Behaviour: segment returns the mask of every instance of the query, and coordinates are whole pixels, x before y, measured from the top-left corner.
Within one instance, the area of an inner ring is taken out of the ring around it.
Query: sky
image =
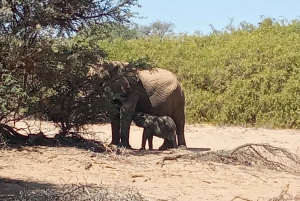
[[[238,25],[239,23],[244,21],[256,25],[262,20],[261,16],[269,17],[277,19],[285,19],[289,20],[300,19],[300,0],[139,0],[139,4],[143,7],[139,8],[135,7],[133,11],[138,12],[140,16],[146,17],[146,19],[134,19],[133,21],[141,25],[148,25],[152,22],[159,20],[167,22],[171,22],[175,24],[175,33],[182,32],[192,34],[196,31],[199,31],[206,35],[211,32],[211,25],[218,30],[222,30],[233,19],[233,25]]]

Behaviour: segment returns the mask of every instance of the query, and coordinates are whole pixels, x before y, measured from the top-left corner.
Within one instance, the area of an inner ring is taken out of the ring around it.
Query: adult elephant
[[[129,141],[129,134],[132,117],[135,112],[142,112],[157,116],[162,116],[166,115],[171,117],[174,121],[177,127],[177,138],[178,146],[181,147],[186,148],[186,143],[184,134],[185,118],[185,113],[184,109],[185,105],[185,98],[184,93],[175,75],[168,71],[160,68],[156,68],[151,70],[132,70],[128,63],[118,62],[100,62],[99,64],[90,69],[90,75],[95,75],[99,77],[104,81],[103,85],[109,97],[115,104],[118,108],[117,113],[111,115],[112,140],[110,144],[122,146],[127,148],[131,148]],[[173,144],[166,139],[160,149],[163,150],[168,148],[172,148]]]

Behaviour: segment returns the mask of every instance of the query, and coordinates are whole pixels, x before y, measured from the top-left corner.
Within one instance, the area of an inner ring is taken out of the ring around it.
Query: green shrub
[[[109,55],[109,59],[127,61],[142,57],[149,57],[152,62],[177,74],[185,90],[187,102],[186,106],[187,120],[191,123],[198,123],[202,122],[228,124],[266,126],[296,128],[300,127],[299,105],[300,67],[300,20],[287,21],[264,18],[258,26],[242,23],[237,27],[229,26],[221,31],[214,31],[208,35],[180,35],[172,37],[166,37],[162,39],[158,37],[152,37],[128,40],[116,39],[112,41],[98,41],[99,47],[103,48]]]

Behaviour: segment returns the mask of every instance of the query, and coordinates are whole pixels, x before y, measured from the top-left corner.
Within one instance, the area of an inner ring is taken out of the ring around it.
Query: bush
[[[300,96],[299,91],[300,82],[299,78],[300,64],[300,21],[273,20],[265,17],[258,26],[245,23],[241,23],[238,27],[228,26],[222,31],[214,31],[210,34],[205,36],[200,34],[188,35],[184,34],[166,38],[152,37],[128,40],[116,39],[112,41],[101,40],[97,43],[108,53],[110,59],[126,61],[138,58],[142,56],[147,57],[158,66],[168,69],[177,74],[185,90],[187,102],[186,109],[188,122],[193,123],[207,122],[212,123],[265,126],[285,128],[300,128],[299,105]]]

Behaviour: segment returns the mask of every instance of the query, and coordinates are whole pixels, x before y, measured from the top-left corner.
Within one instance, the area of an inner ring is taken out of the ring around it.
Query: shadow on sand
[[[46,183],[41,183],[29,181],[19,180],[15,179],[5,178],[0,177],[0,199],[1,201],[11,200],[18,200],[17,197],[20,196],[20,192],[24,191],[24,190],[29,191],[33,191],[48,189],[55,189],[58,187],[54,185]]]
[[[81,135],[74,133],[63,134],[59,133],[54,137],[48,137],[46,136],[41,132],[37,134],[31,134],[27,136],[17,137],[6,139],[5,143],[4,143],[0,141],[0,148],[4,148],[22,149],[23,146],[37,146],[60,147],[74,147],[95,152],[100,153],[107,151],[107,149],[101,141],[92,140],[81,137]],[[2,143],[2,147],[1,146]]]
[[[10,147],[8,148],[22,149],[23,146],[37,146],[60,147],[75,147],[79,149],[87,150],[98,153],[102,153],[107,151],[112,152],[121,153],[120,148],[115,147],[117,146],[108,147],[103,144],[103,142],[84,138],[81,135],[71,132],[66,135],[58,134],[54,137],[47,137],[41,132],[37,134],[32,134],[28,136],[22,136],[22,138],[18,137],[19,138],[8,139],[5,146]],[[148,150],[130,149],[130,151],[138,155],[151,154],[156,154],[163,153],[163,151],[156,149],[152,150]],[[197,152],[210,151],[210,148],[200,148],[191,147],[187,148],[188,151]]]
[[[162,150],[157,149],[149,150],[145,150],[133,149],[131,150],[134,155],[142,156],[143,155],[158,154],[162,154],[172,150],[174,151],[173,149],[167,150],[162,151]],[[209,148],[187,148],[186,150],[193,152],[198,152],[211,151],[211,149]]]
[[[200,152],[207,151],[211,151],[211,148],[187,148],[187,150],[194,152]]]

